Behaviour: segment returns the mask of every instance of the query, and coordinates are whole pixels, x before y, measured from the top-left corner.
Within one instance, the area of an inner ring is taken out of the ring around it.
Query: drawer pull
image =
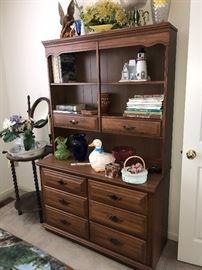
[[[78,124],[78,121],[74,119],[72,120],[69,121],[69,122],[74,125]]]
[[[125,125],[122,127],[128,131],[131,131],[135,129],[136,129],[136,127],[130,126],[125,126]]]
[[[63,199],[59,199],[59,202],[63,205],[69,205],[70,203]]]
[[[61,185],[67,185],[67,183],[62,180],[60,180],[57,182]]]
[[[109,195],[110,199],[112,199],[114,201],[119,201],[123,198],[116,196],[118,195],[112,194],[114,195]]]
[[[64,225],[68,226],[72,224],[71,223],[63,219],[59,221]]]
[[[113,244],[117,246],[121,246],[124,244],[118,240],[119,239],[113,238],[109,238],[109,241]]]
[[[122,220],[116,216],[110,216],[109,219],[114,222],[117,223],[123,222],[122,221]]]

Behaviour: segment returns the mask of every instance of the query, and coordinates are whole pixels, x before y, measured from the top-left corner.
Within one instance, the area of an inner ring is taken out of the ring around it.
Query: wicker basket
[[[145,168],[145,163],[143,159],[139,156],[132,156],[128,158],[127,158],[124,163],[123,168],[121,171],[122,175],[122,179],[125,183],[126,182],[133,184],[142,184],[146,182],[147,180],[148,171]],[[142,172],[136,173],[132,173],[128,170],[131,168],[130,166],[126,167],[126,163],[131,159],[139,159],[142,163],[144,170]]]

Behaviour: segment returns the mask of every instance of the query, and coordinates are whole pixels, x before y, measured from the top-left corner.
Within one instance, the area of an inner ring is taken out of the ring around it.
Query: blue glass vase
[[[80,161],[84,161],[86,157],[88,146],[86,138],[86,134],[84,133],[78,133],[70,135],[70,140],[71,150],[75,159],[75,160]]]

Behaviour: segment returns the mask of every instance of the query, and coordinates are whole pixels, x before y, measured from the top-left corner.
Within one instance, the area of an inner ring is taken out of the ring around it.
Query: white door
[[[182,173],[181,177],[182,181],[181,186],[180,215],[179,236],[178,255],[178,259],[185,262],[202,266],[202,0],[191,0],[189,39],[188,56],[186,93],[185,112],[184,137],[183,146]]]

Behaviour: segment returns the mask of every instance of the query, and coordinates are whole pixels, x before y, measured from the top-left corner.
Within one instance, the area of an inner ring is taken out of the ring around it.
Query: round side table
[[[43,158],[50,153],[45,150],[41,155],[36,155],[26,158],[22,158],[13,156],[8,153],[7,153],[6,157],[10,162],[12,175],[16,198],[15,207],[18,211],[19,216],[20,215],[24,212],[37,212],[39,213],[39,217],[41,224],[43,221],[43,215],[42,210],[41,199],[38,181],[36,166],[35,161]],[[17,178],[15,167],[15,162],[30,162],[31,160],[32,166],[33,176],[35,187],[35,191],[31,192],[28,192],[20,196],[19,193]]]

